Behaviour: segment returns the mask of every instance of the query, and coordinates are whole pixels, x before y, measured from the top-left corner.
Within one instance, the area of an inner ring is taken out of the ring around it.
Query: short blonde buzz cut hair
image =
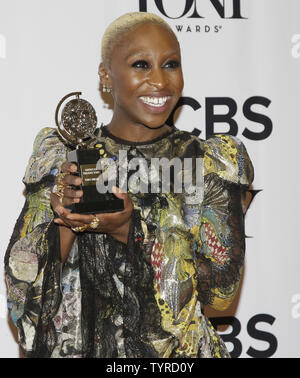
[[[109,25],[105,31],[102,39],[101,52],[101,59],[104,64],[109,65],[112,52],[114,48],[119,41],[126,32],[141,24],[151,23],[162,26],[172,33],[175,37],[177,39],[175,34],[169,24],[160,17],[155,14],[146,12],[131,12],[123,15],[118,18]]]

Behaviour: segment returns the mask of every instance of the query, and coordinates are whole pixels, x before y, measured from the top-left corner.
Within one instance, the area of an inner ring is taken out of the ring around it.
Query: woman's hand
[[[63,192],[64,192],[63,196],[61,200],[58,195],[52,192],[53,188],[51,188],[51,192],[50,199],[53,210],[57,213],[62,220],[66,215],[71,214],[69,210],[65,209],[65,206],[69,206],[76,202],[80,202],[80,199],[84,193],[80,190],[75,190],[70,186],[79,186],[83,180],[81,178],[72,174],[73,173],[77,172],[77,168],[76,164],[72,163],[64,162],[61,167],[61,172],[66,176],[59,180],[56,176],[55,185],[59,185],[62,184],[64,188]]]
[[[95,216],[99,219],[98,227],[96,228],[87,227],[86,230],[89,231],[105,233],[112,235],[117,240],[127,244],[131,216],[133,209],[133,205],[130,198],[127,193],[121,193],[119,189],[116,187],[114,193],[117,198],[123,199],[124,203],[124,210],[120,212],[95,214],[80,214],[72,213],[64,207],[80,201],[83,194],[82,190],[75,190],[70,187],[71,184],[77,186],[81,184],[82,180],[81,178],[71,174],[77,171],[77,167],[76,164],[70,163],[64,163],[61,168],[62,172],[66,174],[60,182],[64,185],[64,195],[61,202],[59,198],[55,193],[51,193],[51,204],[53,209],[59,216],[59,218],[55,219],[55,223],[70,228],[70,229],[83,226],[88,225],[94,220]]]

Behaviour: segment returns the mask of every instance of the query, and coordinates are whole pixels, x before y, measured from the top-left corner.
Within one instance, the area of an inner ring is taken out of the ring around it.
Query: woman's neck
[[[107,126],[108,131],[113,135],[121,139],[132,142],[143,142],[150,141],[166,133],[167,132],[171,131],[171,127],[165,124],[154,128],[149,127],[142,124],[132,123],[128,124],[113,118],[111,122]]]

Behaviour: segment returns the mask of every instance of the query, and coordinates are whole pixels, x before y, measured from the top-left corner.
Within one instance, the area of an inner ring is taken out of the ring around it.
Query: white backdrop
[[[177,127],[188,130],[199,129],[201,138],[206,138],[211,127],[216,132],[228,132],[236,134],[245,144],[255,167],[254,189],[263,189],[254,199],[246,218],[247,245],[245,271],[239,295],[231,307],[224,313],[209,312],[210,317],[218,317],[218,322],[227,324],[219,329],[234,357],[300,357],[300,296],[298,232],[299,226],[299,162],[300,52],[300,0],[88,0],[0,0],[0,114],[1,136],[0,161],[2,165],[0,254],[2,262],[15,221],[24,203],[22,180],[35,136],[40,129],[46,126],[55,127],[54,116],[57,103],[65,94],[75,91],[82,91],[85,98],[93,104],[101,122],[108,122],[112,113],[99,94],[97,73],[100,56],[100,40],[106,26],[118,16],[126,12],[144,10],[156,13],[170,23],[181,42],[185,80],[184,96],[186,105],[182,107],[176,123]],[[6,292],[1,267],[0,292],[0,357],[18,357],[18,348],[13,335],[14,331],[8,319],[6,307]],[[230,121],[217,122],[216,114],[226,114],[231,110]]]

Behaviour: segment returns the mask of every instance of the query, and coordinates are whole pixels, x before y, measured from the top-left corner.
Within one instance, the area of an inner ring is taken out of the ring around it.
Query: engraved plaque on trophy
[[[80,202],[67,207],[72,213],[92,214],[122,211],[124,207],[123,199],[119,199],[112,193],[99,193],[96,186],[99,176],[102,172],[98,169],[97,164],[100,158],[99,151],[94,145],[96,141],[95,133],[97,126],[97,117],[93,106],[87,101],[80,98],[81,92],[73,92],[62,98],[58,105],[56,110],[55,119],[59,134],[66,143],[75,148],[67,154],[68,161],[76,163],[78,167],[78,171],[76,174],[82,178],[82,184],[75,188],[83,190],[83,195]],[[76,97],[67,102],[60,114],[60,109],[65,100],[72,96]]]

